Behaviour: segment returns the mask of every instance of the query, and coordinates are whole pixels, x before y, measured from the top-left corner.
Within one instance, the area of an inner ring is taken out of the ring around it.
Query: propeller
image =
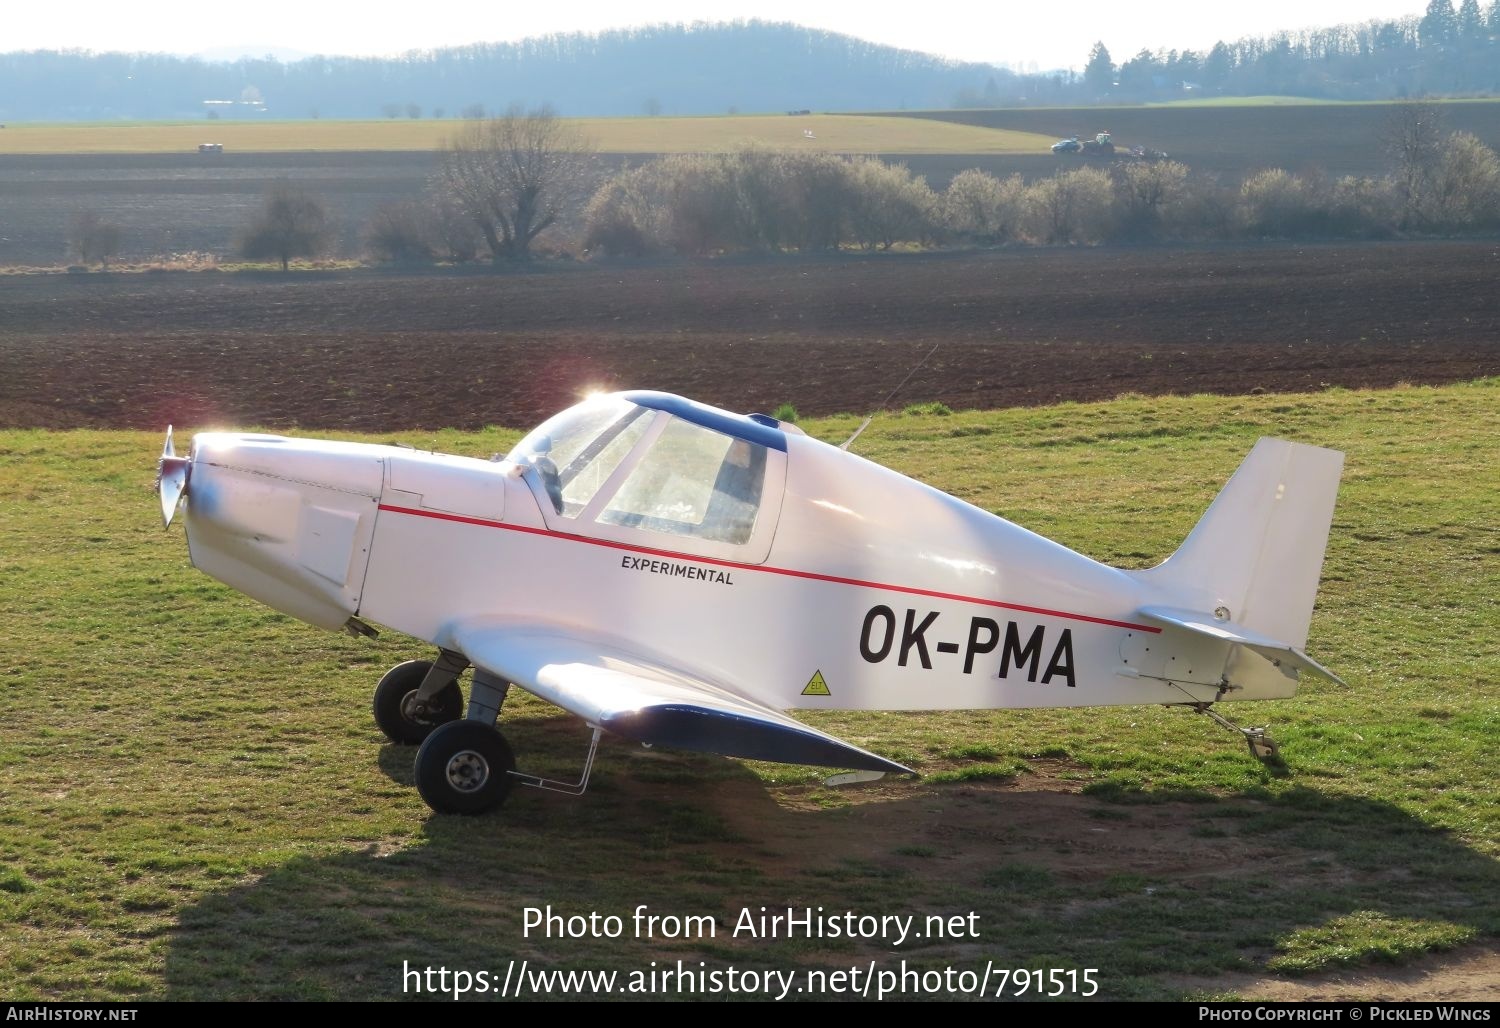
[[[157,489],[160,499],[164,528],[169,527],[173,519],[181,499],[186,494],[191,468],[191,458],[176,456],[173,441],[173,430],[169,424],[162,454],[158,463]]]

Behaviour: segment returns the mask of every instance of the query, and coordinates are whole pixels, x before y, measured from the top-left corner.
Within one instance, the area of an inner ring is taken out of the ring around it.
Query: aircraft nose
[[[190,460],[164,453],[161,478],[162,504],[168,513],[189,488],[192,494],[183,514],[190,556],[195,566],[223,582],[276,609],[321,627],[338,628],[357,610],[384,477],[384,451],[370,445],[230,432],[196,433]]]
[[[194,525],[260,542],[286,542],[297,538],[303,508],[328,479],[318,461],[299,451],[295,441],[282,437],[240,433],[211,432],[194,435],[189,472],[192,482],[192,495],[188,512],[190,536]]]

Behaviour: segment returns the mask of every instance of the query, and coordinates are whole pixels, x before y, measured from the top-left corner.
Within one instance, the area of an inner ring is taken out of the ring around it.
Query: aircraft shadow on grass
[[[1024,783],[883,784],[842,796],[811,785],[769,791],[749,768],[725,760],[665,753],[667,747],[864,772],[906,772],[905,765],[784,713],[1185,703],[1235,729],[1211,704],[1291,697],[1304,674],[1340,680],[1304,651],[1343,458],[1331,449],[1261,438],[1179,548],[1157,569],[1113,569],[763,415],[739,415],[664,393],[633,391],[589,397],[538,426],[498,462],[369,444],[203,432],[177,456],[170,429],[157,470],[163,525],[183,510],[194,566],[272,607],[322,628],[372,636],[375,623],[437,648],[434,658],[394,666],[374,689],[373,715],[385,738],[422,746],[380,756],[392,800],[412,783],[431,809],[446,815],[493,812],[524,784],[586,781],[594,750],[561,761],[565,728],[524,716],[505,722],[520,738],[526,774],[495,723],[511,685],[571,714],[605,740],[602,775],[582,802],[529,796],[504,817],[430,817],[415,844],[388,802],[369,818],[368,851],[303,857],[187,911],[169,945],[168,988],[173,997],[392,997],[431,984],[428,967],[504,981],[515,957],[544,970],[742,967],[859,966],[1094,968],[1111,996],[1171,995],[1182,979],[1261,969],[1298,929],[1322,929],[1311,945],[1380,939],[1408,952],[1494,928],[1500,887],[1495,864],[1394,807],[1297,788],[1257,789],[1255,795],[1076,795],[1043,773]],[[1263,732],[1241,730],[1254,753],[1275,756]],[[473,666],[466,703],[457,679]]]
[[[1187,998],[1227,972],[1262,973],[1290,933],[1350,917],[1447,924],[1483,937],[1500,931],[1500,864],[1389,803],[1295,787],[1279,795],[1218,796],[1199,791],[1100,797],[1003,782],[928,784],[898,780],[836,794],[812,785],[770,789],[744,765],[724,759],[621,746],[605,747],[590,793],[581,799],[535,793],[497,813],[473,818],[430,814],[410,802],[427,819],[417,843],[375,843],[333,856],[293,858],[266,876],[207,898],[184,912],[168,944],[165,997],[177,1000],[430,998],[404,970],[488,971],[495,989],[513,959],[541,969],[688,967],[782,969],[863,966],[980,970],[985,966],[1098,968],[1103,998]],[[837,913],[918,915],[976,913],[979,938],[862,941],[733,935],[744,910],[784,912],[788,906]],[[539,928],[523,935],[524,910],[550,906],[557,915],[620,917],[620,938],[544,938]],[[713,938],[636,937],[632,914],[643,903],[649,915],[712,915]],[[577,724],[536,720],[519,729],[544,751],[575,740]],[[385,773],[404,788],[410,784],[412,749],[386,745],[378,758]]]

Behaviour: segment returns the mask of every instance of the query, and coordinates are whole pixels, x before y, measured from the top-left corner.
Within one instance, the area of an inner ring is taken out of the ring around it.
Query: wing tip
[[[601,718],[601,728],[637,742],[734,757],[792,764],[917,775],[914,770],[808,726],[782,724],[693,704],[671,703],[645,707]]]

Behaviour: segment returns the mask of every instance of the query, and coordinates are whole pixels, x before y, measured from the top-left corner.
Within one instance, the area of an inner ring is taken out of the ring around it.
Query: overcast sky
[[[1264,0],[1242,3],[1075,0],[1068,2],[905,3],[837,2],[830,0],[634,0],[627,4],[569,0],[531,5],[500,0],[443,0],[434,4],[396,4],[383,0],[249,0],[236,4],[197,0],[149,0],[145,3],[97,0],[44,3],[13,0],[0,23],[0,51],[51,48],[154,51],[188,54],[249,45],[257,53],[273,46],[309,53],[372,55],[475,42],[515,40],[534,35],[656,23],[756,19],[793,22],[958,59],[1011,65],[1022,70],[1081,67],[1094,40],[1102,40],[1118,62],[1143,48],[1206,49],[1219,39],[1421,13],[1426,0]]]

